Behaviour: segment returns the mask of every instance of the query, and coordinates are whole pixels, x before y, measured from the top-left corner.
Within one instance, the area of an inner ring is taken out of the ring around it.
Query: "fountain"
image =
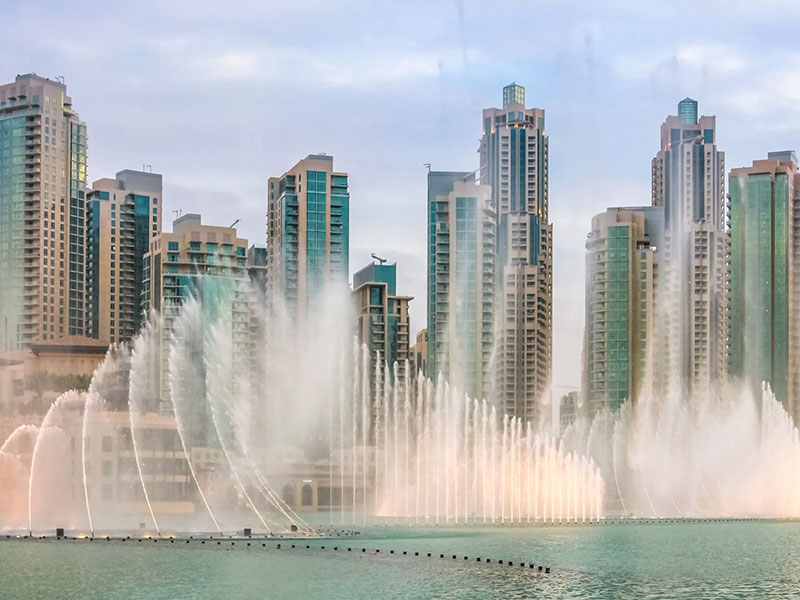
[[[227,312],[239,292],[218,293],[213,307],[194,297],[172,313],[152,316],[130,346],[111,347],[87,391],[62,393],[40,420],[16,425],[0,447],[0,479],[10,491],[0,503],[0,528],[34,533],[60,526],[97,533],[141,528],[157,537],[175,531],[233,532],[247,525],[260,535],[318,535],[319,525],[305,507],[324,512],[330,525],[523,525],[594,522],[605,518],[609,499],[627,517],[795,517],[800,515],[800,479],[789,474],[800,473],[800,441],[796,427],[766,386],[758,403],[740,388],[693,396],[643,394],[635,406],[627,403],[615,414],[599,414],[591,423],[580,419],[563,433],[499,413],[490,400],[470,398],[444,380],[431,381],[404,364],[387,365],[349,337],[346,319],[329,317],[346,313],[347,299],[327,299],[330,308],[297,329],[279,308],[249,310],[244,326]]]

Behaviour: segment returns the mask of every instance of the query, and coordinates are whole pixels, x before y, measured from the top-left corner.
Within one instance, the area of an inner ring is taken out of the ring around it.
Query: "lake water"
[[[477,598],[666,598],[800,598],[800,522],[776,522],[772,521],[651,523],[646,521],[626,524],[513,527],[366,527],[358,537],[305,541],[274,541],[252,540],[249,548],[244,541],[215,543],[153,541],[26,541],[0,539],[0,599],[5,600],[37,598],[88,599],[323,598],[327,599],[420,598],[470,599]],[[528,563],[551,566],[549,575],[528,569]]]

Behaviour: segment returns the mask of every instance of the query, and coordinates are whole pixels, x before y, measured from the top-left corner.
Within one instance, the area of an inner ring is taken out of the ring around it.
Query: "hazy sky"
[[[800,148],[800,61],[796,2],[533,2],[370,2],[235,0],[211,3],[183,0],[2,2],[0,78],[4,84],[20,72],[64,77],[78,113],[88,123],[90,181],[145,164],[164,175],[166,208],[202,213],[205,224],[227,225],[240,218],[239,231],[252,242],[264,243],[265,182],[311,152],[333,154],[335,168],[351,174],[351,274],[376,252],[398,263],[398,292],[412,295],[412,331],[425,325],[426,162],[438,170],[477,169],[482,108],[502,104],[502,86],[513,81],[526,86],[528,106],[545,108],[550,146],[550,204],[554,230],[554,380],[557,386],[579,385],[584,293],[584,243],[592,215],[610,206],[650,203],[650,160],[658,148],[660,123],[687,94],[699,101],[700,114],[717,114],[719,148],[725,150],[728,170],[766,156],[767,151]]]

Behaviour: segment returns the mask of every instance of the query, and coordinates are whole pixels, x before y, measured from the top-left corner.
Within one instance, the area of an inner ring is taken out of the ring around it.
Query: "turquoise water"
[[[344,599],[405,598],[636,598],[792,598],[800,596],[800,523],[796,522],[737,522],[516,527],[365,528],[360,537],[294,542],[299,547],[292,550],[286,540],[278,551],[275,541],[234,544],[198,543],[73,541],[0,541],[0,597],[4,600],[36,598],[91,599],[264,598],[340,598]],[[551,574],[540,574],[517,566],[521,562],[552,566]]]

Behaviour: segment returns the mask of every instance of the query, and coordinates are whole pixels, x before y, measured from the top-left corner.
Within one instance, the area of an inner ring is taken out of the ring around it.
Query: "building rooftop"
[[[201,215],[194,213],[188,213],[179,217],[173,221],[173,232],[177,233],[185,229],[202,226]]]
[[[797,156],[794,150],[786,150],[782,151],[768,152],[768,160],[777,160],[780,162],[790,162],[796,165],[798,164]]]
[[[44,83],[60,87],[66,90],[66,84],[60,81],[40,76],[35,73],[27,73],[25,74],[17,74],[15,79],[15,83],[21,83],[32,79]]]
[[[108,343],[103,341],[83,336],[75,335],[49,341],[42,341],[31,344],[31,350],[33,354],[38,356],[41,352],[50,353],[98,354],[104,355],[108,349]]]

